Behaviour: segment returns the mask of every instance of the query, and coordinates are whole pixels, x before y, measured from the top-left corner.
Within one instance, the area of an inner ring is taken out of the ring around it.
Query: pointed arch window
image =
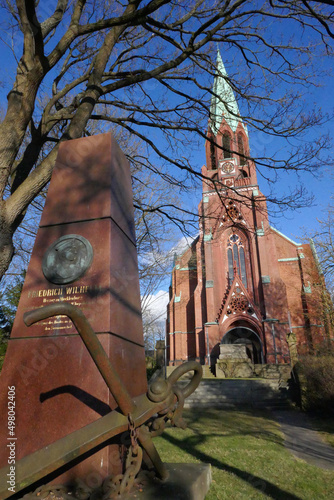
[[[214,170],[217,168],[216,163],[216,146],[214,142],[215,139],[213,134],[210,134],[210,138],[209,136],[210,142],[210,162],[209,169]]]
[[[232,249],[230,248],[229,247],[227,251],[228,257],[228,276],[229,286],[232,283],[234,274],[233,258]]]
[[[247,289],[247,280],[246,269],[245,252],[244,247],[241,238],[236,234],[234,234],[229,237],[227,246],[228,268],[228,280],[229,286],[233,283],[234,275],[236,274],[240,277],[243,284]]]
[[[225,159],[230,158],[232,157],[231,148],[231,138],[229,134],[230,133],[225,132],[223,135],[222,143],[223,149],[223,158]]]
[[[239,163],[241,166],[246,164],[246,160],[244,157],[245,153],[244,144],[244,140],[242,134],[239,133],[238,136],[238,151],[240,156],[239,157]]]
[[[247,288],[247,280],[246,271],[245,252],[243,246],[239,247],[240,268],[240,276],[245,287]]]

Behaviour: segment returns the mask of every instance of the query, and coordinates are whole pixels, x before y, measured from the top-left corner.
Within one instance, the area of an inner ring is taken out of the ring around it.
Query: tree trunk
[[[13,232],[11,227],[8,223],[6,211],[6,207],[5,202],[1,202],[0,205],[0,281],[1,281],[10,264],[13,257],[14,252],[13,237]]]

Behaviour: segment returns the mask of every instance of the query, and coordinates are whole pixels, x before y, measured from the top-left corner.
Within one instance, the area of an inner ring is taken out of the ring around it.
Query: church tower
[[[217,69],[213,87],[210,111],[209,125],[206,144],[206,164],[208,170],[218,170],[218,179],[228,186],[234,186],[235,182],[244,179],[250,179],[243,184],[257,184],[256,172],[254,163],[249,161],[249,143],[247,126],[243,122],[240,116],[238,105],[219,52],[217,58]],[[241,185],[240,182],[235,185]]]
[[[317,305],[318,300],[314,284],[319,280],[319,274],[312,250],[309,245],[298,245],[269,225],[266,200],[257,183],[256,166],[250,155],[248,130],[240,115],[238,105],[221,57],[218,51],[206,143],[206,165],[202,167],[203,181],[202,199],[199,205],[199,235],[188,250],[176,259],[172,275],[167,322],[167,329],[169,364],[176,365],[193,358],[204,364],[215,364],[222,350],[221,345],[242,346],[253,365],[273,363],[286,365],[296,354],[296,342],[299,351],[311,350],[318,339],[327,334],[324,330]]]

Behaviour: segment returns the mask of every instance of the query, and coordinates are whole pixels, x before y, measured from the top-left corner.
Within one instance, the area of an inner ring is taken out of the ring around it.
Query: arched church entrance
[[[264,364],[263,347],[262,342],[260,338],[256,332],[252,329],[248,327],[242,326],[236,326],[227,331],[223,337],[221,344],[228,344],[245,345],[247,354],[251,361],[255,364]]]

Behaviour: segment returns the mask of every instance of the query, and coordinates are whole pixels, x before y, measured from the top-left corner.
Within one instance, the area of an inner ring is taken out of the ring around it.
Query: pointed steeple
[[[213,86],[213,94],[211,99],[210,114],[210,126],[213,133],[217,135],[223,118],[224,118],[233,132],[235,132],[239,122],[241,122],[247,135],[248,135],[247,128],[240,117],[238,105],[233,91],[228,81],[228,76],[218,48],[217,53],[216,73]]]

